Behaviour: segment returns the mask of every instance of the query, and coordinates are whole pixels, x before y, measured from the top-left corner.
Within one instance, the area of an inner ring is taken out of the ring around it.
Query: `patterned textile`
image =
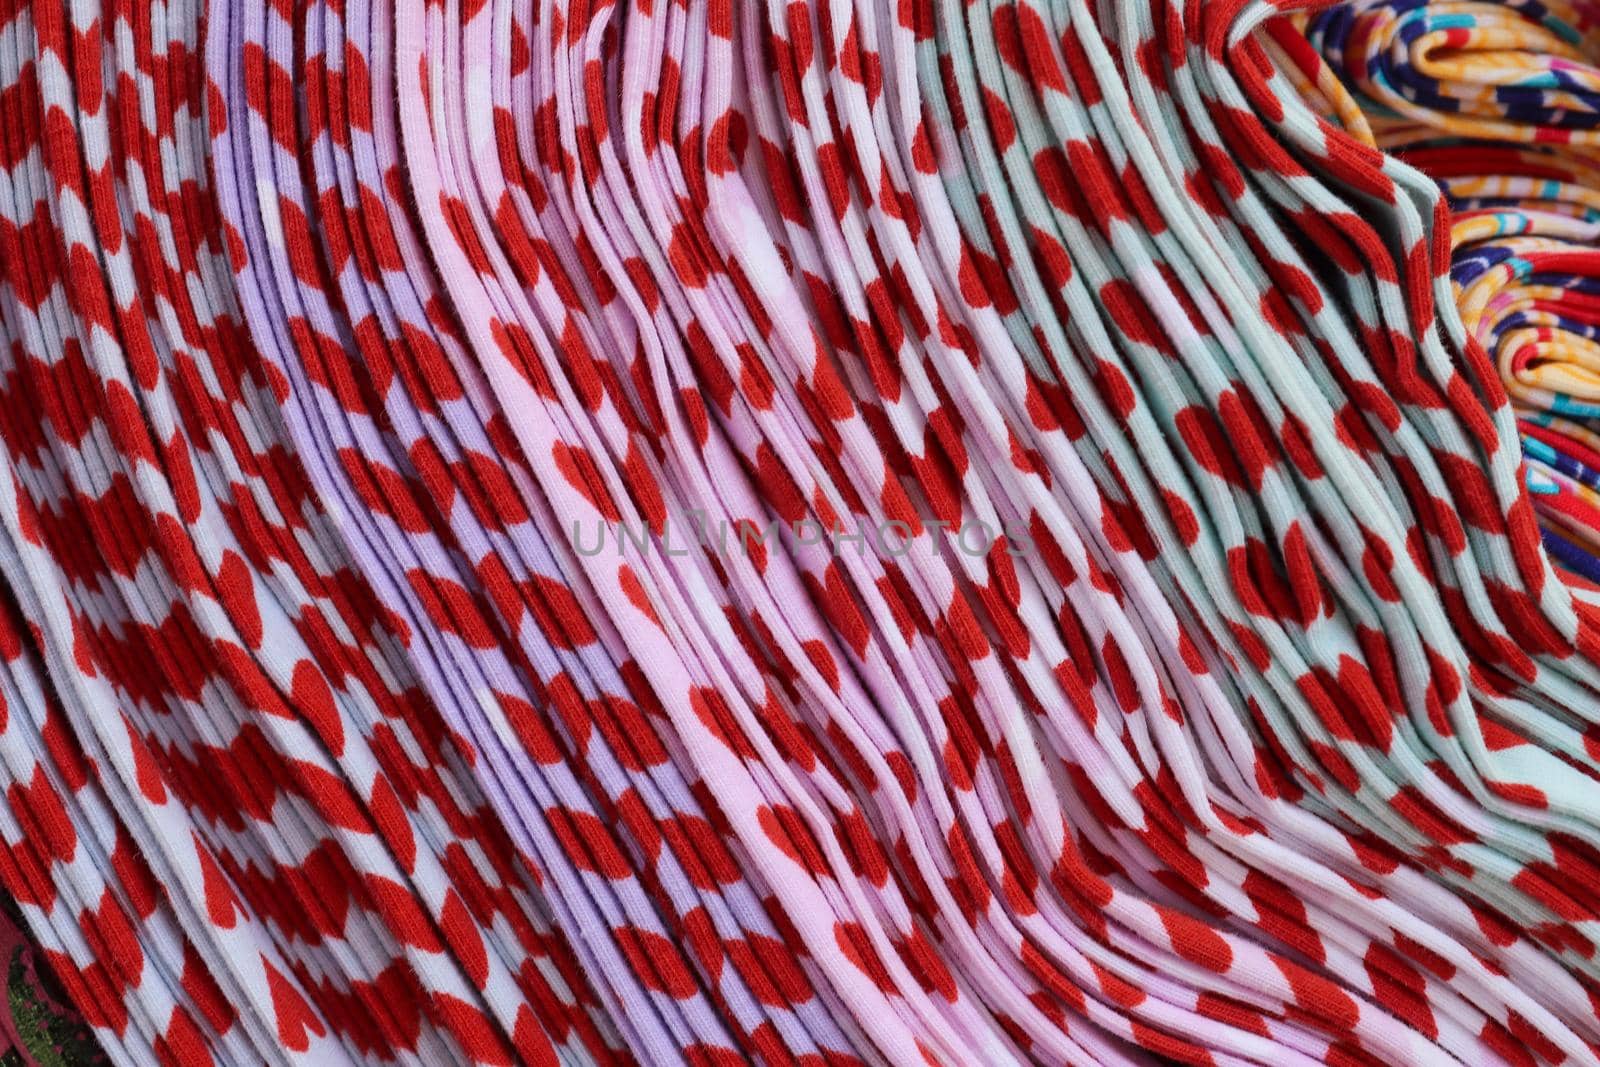
[[[1261,0],[0,0],[0,881],[107,1060],[121,1064],[1085,1064],[1600,1065],[1600,540],[1600,436],[1593,251],[1596,11],[1585,3],[1357,0],[1300,11]],[[29,1007],[18,1034],[88,1047]]]
[[[1590,423],[1600,412],[1600,265],[1593,248],[1600,231],[1600,156],[1600,68],[1600,9],[1591,4],[1422,5],[1363,2],[1318,13],[1306,27],[1311,42],[1358,94],[1360,113],[1371,122],[1353,134],[1423,170],[1438,181],[1451,206],[1452,280],[1465,327],[1494,359],[1511,396],[1528,465],[1528,484],[1553,559],[1592,580],[1600,576],[1590,551],[1600,545],[1600,459]]]

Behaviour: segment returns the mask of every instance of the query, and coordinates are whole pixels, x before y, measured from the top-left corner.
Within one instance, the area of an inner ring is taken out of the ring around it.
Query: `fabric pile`
[[[1450,235],[1455,252],[1452,277],[1464,326],[1496,361],[1511,397],[1529,467],[1528,483],[1552,557],[1590,581],[1600,577],[1593,555],[1600,542],[1600,441],[1591,428],[1600,411],[1600,281],[1593,247],[1600,218],[1596,147],[1600,145],[1600,68],[1600,7],[1513,1],[1505,4],[1359,4],[1322,11],[1303,24],[1312,42],[1359,97],[1358,114],[1371,123],[1348,131],[1369,144],[1393,153],[1437,179],[1454,211]]]
[[[0,35],[0,882],[113,1063],[1145,1064],[1600,1064],[1600,487],[1596,114],[1600,9],[1588,3],[1364,0],[1299,13],[1250,0],[678,0],[3,1]]]

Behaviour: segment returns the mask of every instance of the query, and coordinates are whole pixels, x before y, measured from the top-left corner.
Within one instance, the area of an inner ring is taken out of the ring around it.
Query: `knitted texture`
[[[392,0],[0,0],[0,878],[109,1059],[126,1064],[1233,1064],[1600,1064],[1600,435],[1600,289],[1595,283],[1600,10],[1586,3],[1361,0],[1299,12],[1255,0]]]

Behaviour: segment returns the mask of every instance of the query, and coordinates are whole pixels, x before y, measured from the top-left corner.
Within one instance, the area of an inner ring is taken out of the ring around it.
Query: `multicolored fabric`
[[[1306,26],[1311,41],[1357,93],[1371,126],[1351,133],[1423,170],[1438,181],[1452,208],[1453,278],[1465,327],[1495,360],[1513,402],[1528,463],[1528,483],[1553,559],[1591,580],[1600,575],[1589,554],[1600,542],[1595,456],[1587,422],[1600,414],[1600,361],[1594,245],[1600,202],[1596,200],[1597,93],[1600,89],[1600,10],[1588,4],[1429,5],[1361,3],[1320,13]]]
[[[1578,532],[1600,486],[1600,444],[1576,423],[1590,362],[1584,242],[1587,11],[1543,5],[1353,3],[1301,14],[1246,0],[778,2],[44,0],[0,5],[0,772],[0,877],[109,1059],[119,1063],[1407,1064],[1600,1063],[1600,568]],[[1498,180],[1412,130],[1448,110],[1461,135],[1519,142]],[[1523,159],[1567,148],[1531,197]]]

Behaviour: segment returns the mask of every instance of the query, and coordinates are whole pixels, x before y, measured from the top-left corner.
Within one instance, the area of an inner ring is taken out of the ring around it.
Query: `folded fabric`
[[[1588,578],[1596,573],[1587,557],[1600,535],[1592,451],[1585,421],[1600,414],[1599,275],[1593,247],[1600,218],[1595,148],[1600,142],[1594,100],[1600,88],[1600,70],[1594,65],[1597,9],[1588,4],[1398,4],[1366,2],[1320,12],[1305,25],[1309,38],[1357,94],[1359,114],[1372,116],[1366,129],[1350,131],[1437,179],[1452,208],[1453,281],[1464,326],[1494,359],[1513,402],[1528,463],[1528,486],[1554,559]]]
[[[1588,6],[1360,1],[1303,14],[1241,0],[808,2],[437,0],[113,4],[0,5],[0,778],[0,876],[110,1060],[165,1063],[1386,1064],[1600,1063],[1600,566],[1591,553],[1600,446],[1583,426],[1592,382]]]

